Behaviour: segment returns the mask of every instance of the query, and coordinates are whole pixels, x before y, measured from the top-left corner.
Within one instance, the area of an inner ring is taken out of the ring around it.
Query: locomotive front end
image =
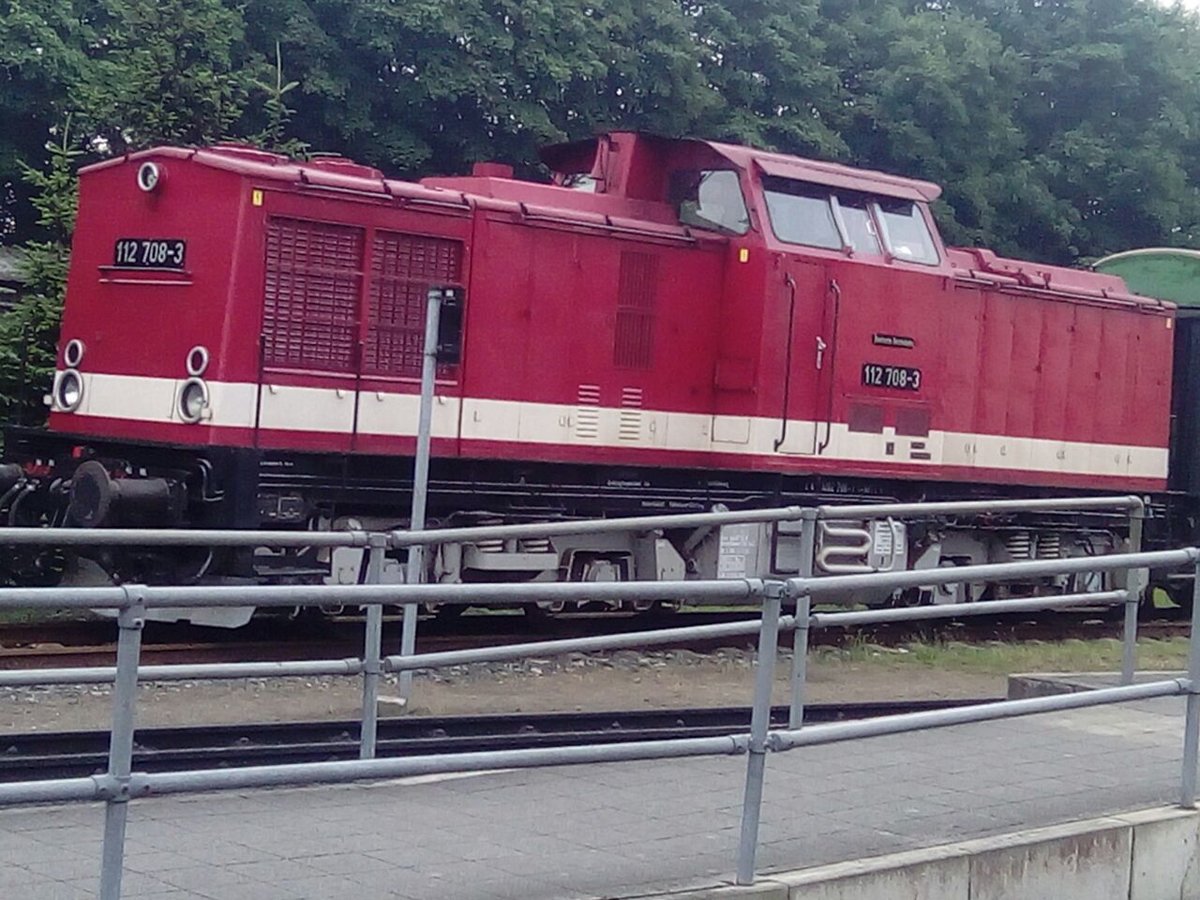
[[[244,176],[232,163],[224,168],[195,161],[196,151],[161,148],[88,167],[80,173],[80,202],[54,377],[45,401],[49,407],[49,430],[9,427],[6,440],[7,461],[0,472],[4,514],[12,525],[96,527],[210,527],[235,524],[236,512],[225,499],[238,467],[238,446],[247,444],[253,411],[253,342],[229,339],[257,329],[256,310],[238,301],[248,295],[241,281],[247,274],[233,250],[252,200],[242,188]],[[197,567],[191,554],[96,550],[94,556],[109,575],[124,578],[185,577]],[[47,581],[62,573],[59,553],[14,556],[8,577],[27,582],[36,571]]]

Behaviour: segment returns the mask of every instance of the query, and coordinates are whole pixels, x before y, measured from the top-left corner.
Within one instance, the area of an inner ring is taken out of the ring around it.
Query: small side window
[[[680,223],[688,226],[742,236],[749,230],[749,218],[737,172],[732,170],[700,170],[676,172],[671,180],[671,201],[677,208]]]
[[[904,200],[881,198],[878,202],[881,224],[889,251],[894,258],[900,261],[934,265],[939,263],[937,251],[926,222],[917,204]]]

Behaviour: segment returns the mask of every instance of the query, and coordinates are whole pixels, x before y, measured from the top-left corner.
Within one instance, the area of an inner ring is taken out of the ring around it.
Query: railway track
[[[378,755],[393,756],[552,747],[583,743],[608,743],[712,736],[744,732],[749,728],[750,708],[726,708],[553,713],[549,714],[387,718],[379,720]],[[358,758],[358,721],[317,722],[231,725],[138,729],[135,743],[134,768],[141,771],[163,771],[219,766],[295,763]],[[86,776],[106,769],[108,734],[103,731],[15,734],[0,738],[5,781]],[[809,724],[871,717],[989,702],[1003,698],[809,705],[804,721]],[[783,726],[787,720],[787,707],[776,707],[772,713],[773,724]]]
[[[273,623],[230,632],[151,623],[144,636],[142,663],[148,665],[346,658],[362,654],[362,624],[344,620],[326,623],[321,635],[310,625],[277,620]],[[1110,615],[1059,612],[1044,616],[992,616],[924,623],[900,623],[854,628],[841,627],[813,630],[809,635],[812,645],[837,646],[863,642],[893,647],[913,642],[948,641],[972,642],[1120,638],[1123,625]],[[457,629],[433,622],[419,634],[417,652],[453,650],[536,641],[628,632],[679,625],[697,625],[748,617],[747,613],[682,613],[671,616],[647,617],[570,617],[533,631],[524,628],[521,616],[469,616],[459,620]],[[111,666],[116,662],[115,627],[108,622],[72,622],[0,627],[0,669]],[[1157,618],[1139,623],[1139,636],[1157,638],[1188,636],[1191,624],[1180,619]],[[727,638],[717,641],[688,641],[666,646],[707,652],[719,646],[754,646],[755,637],[740,640]],[[399,646],[399,622],[389,622],[385,632],[385,647]]]

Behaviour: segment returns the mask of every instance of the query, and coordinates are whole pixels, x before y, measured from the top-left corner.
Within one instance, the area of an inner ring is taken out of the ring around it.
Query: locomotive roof
[[[941,193],[941,186],[930,182],[898,176],[874,170],[855,168],[839,164],[759,150],[745,146],[712,142],[701,142],[740,167],[755,165],[767,174],[871,193],[929,202],[937,199]]]
[[[188,160],[240,175],[366,193],[377,193],[382,197],[393,196],[428,199],[437,202],[467,205],[461,193],[426,187],[414,182],[387,179],[381,171],[339,156],[318,157],[306,162],[298,162],[286,156],[239,144],[219,144],[210,148],[154,147],[90,165],[79,170],[83,174],[149,158],[172,158]]]
[[[84,167],[80,172],[87,173],[151,156],[181,158],[244,175],[294,182],[310,182],[394,195],[435,194],[446,200],[447,188],[421,185],[415,182],[386,178],[380,170],[337,156],[321,157],[305,162],[298,162],[286,156],[240,144],[219,144],[209,148],[159,147],[132,153]],[[934,183],[834,163],[802,158],[738,145],[692,139],[671,140],[645,135],[627,135],[640,141],[689,147],[704,147],[738,167],[746,169],[757,167],[762,173],[864,192],[927,202],[937,199],[942,189]],[[598,138],[546,146],[541,152],[541,158],[554,171],[574,171],[568,162],[595,149]]]
[[[606,139],[615,139],[684,150],[691,148],[704,148],[745,170],[756,167],[766,174],[863,192],[926,202],[934,201],[941,193],[941,187],[930,182],[830,162],[815,160],[738,145],[692,138],[674,139],[641,133],[616,132],[595,138],[550,145],[539,151],[541,160],[554,171],[571,173],[580,171],[580,162],[593,159],[600,142]]]

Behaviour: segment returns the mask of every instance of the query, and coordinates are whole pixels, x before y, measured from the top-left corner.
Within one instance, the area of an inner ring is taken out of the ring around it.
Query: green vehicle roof
[[[1132,292],[1140,295],[1173,302],[1182,307],[1200,309],[1200,250],[1169,248],[1146,248],[1114,254],[1097,261],[1092,267],[1097,271],[1123,278]]]

